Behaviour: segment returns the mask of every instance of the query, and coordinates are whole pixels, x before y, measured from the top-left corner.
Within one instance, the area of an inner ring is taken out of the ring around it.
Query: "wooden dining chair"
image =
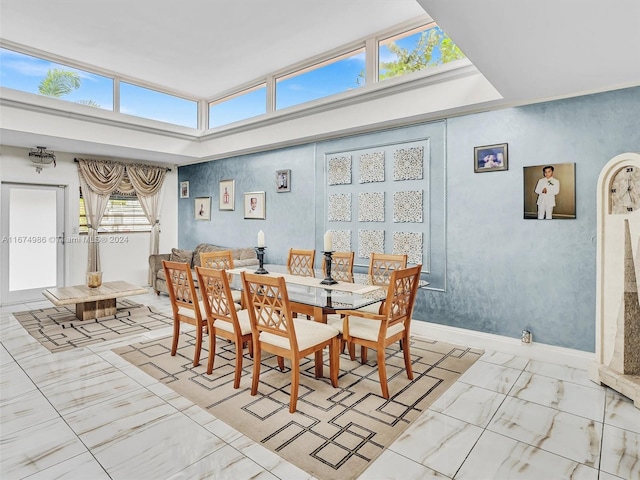
[[[163,268],[165,272],[166,281],[171,301],[174,321],[173,328],[173,338],[171,351],[171,355],[175,356],[177,349],[181,323],[186,323],[194,326],[196,331],[196,341],[193,366],[199,365],[200,356],[202,347],[203,334],[207,326],[202,316],[203,307],[202,302],[198,300],[194,282],[189,264],[185,263],[163,260]]]
[[[202,267],[222,270],[230,270],[234,268],[234,263],[231,250],[220,250],[222,251],[202,252],[200,254],[200,262]],[[231,294],[234,302],[241,305],[243,304],[243,296],[241,291],[237,290],[231,290]]]
[[[355,344],[362,345],[362,364],[366,363],[366,349],[371,348],[377,350],[377,361],[382,394],[384,398],[389,399],[389,393],[385,360],[385,348],[397,341],[401,341],[406,372],[409,379],[413,379],[409,343],[411,316],[413,309],[421,271],[421,264],[410,268],[393,270],[390,277],[387,294],[381,314],[362,311],[361,309],[344,311],[344,318],[341,324],[333,324],[340,330],[342,338],[348,343],[351,360],[355,359]]]
[[[219,250],[221,251],[201,252],[200,255],[200,262],[202,267],[208,268],[212,268],[220,270],[229,270],[234,268],[234,264],[232,255],[231,250]]]
[[[378,285],[388,285],[390,280],[391,274],[394,270],[403,269],[407,266],[407,254],[393,254],[371,253],[368,273],[371,277],[373,284]]]
[[[290,274],[304,276],[314,276],[314,270],[315,250],[294,249],[290,248],[287,261],[287,266]]]
[[[371,253],[370,261],[368,270],[368,274],[373,285],[378,285],[385,286],[389,284],[390,278],[393,271],[406,268],[407,264],[407,254],[391,254]],[[362,307],[362,311],[373,313],[382,313],[382,308],[384,304],[384,300]]]
[[[216,337],[220,337],[235,343],[236,354],[234,384],[235,389],[239,388],[242,372],[244,343],[248,343],[249,353],[252,354],[252,331],[248,310],[241,310],[239,305],[233,299],[229,283],[228,275],[224,269],[207,268],[196,266],[196,271],[209,333],[209,349],[207,369],[207,374],[211,374],[213,370],[216,346]]]
[[[251,395],[257,395],[260,373],[262,351],[268,352],[277,356],[280,369],[284,369],[284,357],[291,361],[291,386],[289,410],[291,414],[296,411],[298,395],[300,371],[300,359],[311,354],[315,354],[316,379],[323,377],[323,361],[322,354],[325,347],[329,347],[330,374],[331,384],[337,388],[339,368],[338,329],[322,323],[295,319],[293,317],[284,278],[241,272],[242,280],[248,304],[248,308],[253,334],[253,344],[254,364]]]
[[[352,252],[333,252],[331,259],[331,274],[333,279],[352,282],[353,277],[353,273],[355,252],[351,251]],[[326,263],[323,258],[322,265],[322,270],[324,275],[326,276]]]

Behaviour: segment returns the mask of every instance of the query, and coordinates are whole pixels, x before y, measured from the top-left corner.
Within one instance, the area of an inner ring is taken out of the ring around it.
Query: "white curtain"
[[[152,226],[150,238],[150,245],[149,254],[159,254],[160,215],[162,200],[163,185],[166,174],[166,169],[164,168],[145,165],[127,165],[127,174],[147,219]],[[148,283],[152,286],[153,278],[153,272],[149,269]]]
[[[93,272],[100,271],[100,264],[99,245],[97,241],[97,232],[105,212],[110,195],[118,188],[125,174],[124,165],[106,161],[86,160],[78,159],[78,168],[88,226],[89,239],[87,272]]]
[[[159,250],[160,214],[164,179],[166,175],[166,168],[147,165],[133,164],[122,164],[115,162],[78,159],[78,168],[85,206],[89,230],[89,253],[87,271],[100,271],[100,264],[99,245],[97,241],[97,230],[102,220],[110,195],[115,192],[127,195],[136,195],[147,218],[152,227],[150,238],[150,254],[157,254]],[[149,285],[153,284],[150,270],[149,272]]]

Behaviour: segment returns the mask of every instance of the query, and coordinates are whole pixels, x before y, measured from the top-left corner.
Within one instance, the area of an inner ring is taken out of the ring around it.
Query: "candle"
[[[257,246],[260,247],[264,247],[265,245],[265,238],[264,233],[261,229],[258,233],[258,241]]]
[[[324,236],[324,251],[328,252],[332,250],[333,246],[332,245],[332,235],[331,231],[327,231]]]

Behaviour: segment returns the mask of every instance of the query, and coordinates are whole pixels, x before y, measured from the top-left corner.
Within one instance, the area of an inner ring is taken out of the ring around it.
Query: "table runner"
[[[311,277],[307,277],[276,272],[265,274],[265,275],[273,277],[283,277],[287,283],[291,283],[306,286],[318,287],[326,289],[360,294],[364,294],[381,289],[383,287],[372,285],[366,285],[340,281],[336,284],[332,285],[322,285],[321,283],[322,279]],[[254,273],[250,268],[244,267],[227,270],[227,273],[236,274],[240,274],[242,271],[250,273]]]

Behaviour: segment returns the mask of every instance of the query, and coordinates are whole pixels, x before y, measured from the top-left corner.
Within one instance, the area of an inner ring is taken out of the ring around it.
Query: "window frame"
[[[98,228],[98,234],[113,234],[146,233],[151,232],[152,226],[149,222],[136,195],[130,195],[112,194],[108,201],[103,220]],[[107,213],[112,206],[111,201],[122,201],[124,200],[135,200],[136,204],[133,208],[142,212],[142,214],[128,215],[115,215]],[[104,218],[144,218],[144,222],[137,223],[133,222],[120,224],[123,226],[129,226],[131,225],[145,227],[141,229],[113,229],[113,225],[104,225]],[[84,204],[84,200],[80,187],[79,198],[79,209],[78,214],[79,224],[78,235],[88,235],[88,223]]]

